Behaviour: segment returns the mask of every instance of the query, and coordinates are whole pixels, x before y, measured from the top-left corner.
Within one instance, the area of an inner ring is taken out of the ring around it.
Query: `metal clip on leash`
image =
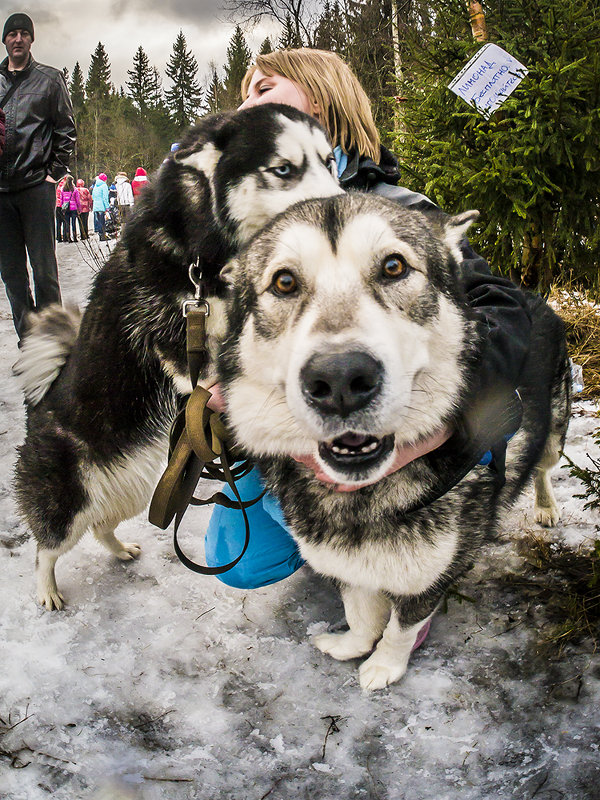
[[[235,481],[249,472],[253,466],[247,461],[231,468],[236,456],[228,447],[231,436],[217,413],[207,407],[212,393],[198,385],[198,378],[209,357],[206,341],[206,319],[210,313],[210,305],[203,296],[202,270],[196,261],[189,266],[189,277],[195,288],[194,299],[183,301],[182,312],[186,320],[186,333],[188,368],[193,389],[173,423],[169,435],[169,458],[167,467],[156,487],[149,507],[149,521],[161,529],[166,529],[174,517],[174,550],[184,565],[195,572],[212,575],[223,573],[237,564],[246,551],[249,541],[249,524],[245,509],[260,500],[264,493],[248,503],[241,500]],[[245,543],[238,557],[224,566],[212,567],[197,564],[186,556],[181,549],[177,537],[178,529],[188,505],[202,505],[216,502],[230,508],[237,508],[242,511],[245,525]],[[205,500],[193,497],[199,478],[227,481],[234,495],[235,501],[220,492]],[[213,463],[217,458],[221,466]]]

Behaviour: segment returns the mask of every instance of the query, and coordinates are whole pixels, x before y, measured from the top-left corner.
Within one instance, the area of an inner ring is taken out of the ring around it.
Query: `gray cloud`
[[[86,77],[92,54],[100,40],[104,46],[111,64],[112,80],[117,89],[127,82],[127,70],[131,69],[134,53],[141,44],[150,60],[163,76],[177,34],[182,28],[188,45],[199,63],[199,79],[209,78],[209,65],[212,61],[221,69],[226,61],[226,50],[234,28],[233,23],[227,20],[222,9],[225,0],[111,0],[27,0],[27,11],[34,21],[36,36],[32,51],[36,61],[60,68],[65,67],[71,72],[77,61]],[[273,32],[259,25],[246,34],[250,49],[256,51],[266,35]],[[3,20],[20,6],[20,0],[0,0],[0,16]]]
[[[186,23],[205,24],[218,20],[225,21],[226,17],[222,9],[223,0],[204,0],[200,3],[196,0],[111,0],[111,10],[117,18],[127,12],[131,13],[150,14],[156,13],[172,20],[180,21],[183,27]]]

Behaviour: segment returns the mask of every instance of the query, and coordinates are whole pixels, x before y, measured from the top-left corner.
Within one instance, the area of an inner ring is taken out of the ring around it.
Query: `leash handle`
[[[190,570],[205,575],[217,575],[232,569],[245,554],[249,543],[250,529],[246,508],[259,501],[266,491],[252,501],[242,502],[235,480],[249,472],[252,467],[248,461],[231,469],[230,456],[235,462],[235,455],[229,451],[227,445],[231,436],[218,414],[207,407],[211,393],[198,384],[198,378],[209,357],[206,341],[206,319],[210,313],[209,303],[202,297],[202,275],[198,262],[189,266],[190,279],[196,288],[194,299],[184,301],[182,309],[186,322],[186,342],[189,373],[193,389],[184,406],[172,423],[169,438],[169,455],[168,464],[154,492],[149,509],[149,521],[162,529],[166,528],[175,517],[173,538],[174,550],[181,562]],[[214,567],[196,563],[183,552],[178,540],[178,529],[189,505],[202,505],[217,502],[228,507],[240,509],[244,518],[245,538],[242,550],[234,560],[222,566]],[[194,492],[200,477],[216,479],[221,478],[228,483],[234,496],[235,502],[219,492],[207,500],[194,498]],[[215,459],[220,459],[220,467],[214,464]]]
[[[240,496],[229,466],[226,447],[224,446],[220,458],[223,470],[234,495],[242,512],[245,526],[245,541],[241,552],[234,560],[225,565],[212,567],[196,563],[184,553],[179,544],[177,536],[179,526],[187,508],[188,502],[176,513],[175,521],[173,541],[175,553],[183,564],[190,570],[203,575],[216,575],[221,574],[231,569],[241,560],[247,549],[250,537],[250,530],[248,518],[245,509],[248,505],[243,502]],[[258,498],[253,502],[258,502]]]

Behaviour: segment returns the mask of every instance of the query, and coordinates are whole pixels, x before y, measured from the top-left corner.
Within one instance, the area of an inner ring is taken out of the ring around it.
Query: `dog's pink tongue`
[[[412,461],[440,447],[450,436],[452,432],[449,428],[443,428],[427,439],[415,444],[396,446],[393,460],[385,473],[376,479],[378,481],[403,467]],[[302,463],[313,470],[317,479],[328,484],[332,484],[336,492],[351,492],[376,482],[375,480],[349,484],[342,484],[338,483],[323,471],[321,464],[311,455],[293,456],[297,462]],[[352,442],[348,441],[344,444],[361,444],[364,438],[356,434],[346,434],[346,437],[356,437],[358,441]]]

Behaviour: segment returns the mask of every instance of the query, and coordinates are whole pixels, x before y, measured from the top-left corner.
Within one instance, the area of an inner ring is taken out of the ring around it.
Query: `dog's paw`
[[[38,593],[37,597],[39,604],[48,610],[62,610],[65,604],[64,596],[56,589],[48,589]]]
[[[371,639],[366,639],[355,634],[350,631],[340,633],[326,633],[317,635],[312,638],[312,643],[320,650],[338,660],[344,661],[359,657],[364,655],[372,649],[373,643]]]
[[[560,513],[558,507],[554,504],[548,507],[544,506],[536,506],[534,509],[534,515],[535,521],[544,527],[554,527],[560,519]]]
[[[117,557],[122,560],[131,560],[136,558],[140,555],[141,551],[141,547],[136,543],[126,543],[121,543],[122,549],[116,553]]]
[[[359,670],[359,679],[361,688],[367,691],[371,691],[384,688],[384,687],[397,681],[405,674],[408,662],[408,658],[400,660],[393,660],[387,655],[376,650],[371,657],[366,660],[361,666]]]

